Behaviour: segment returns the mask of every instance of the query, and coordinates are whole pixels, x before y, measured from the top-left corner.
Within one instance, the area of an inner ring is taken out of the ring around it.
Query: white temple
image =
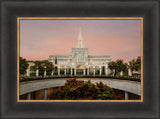
[[[54,67],[57,67],[58,69],[58,75],[61,75],[63,71],[64,76],[65,75],[107,75],[109,73],[108,64],[111,60],[111,57],[107,55],[89,55],[88,52],[88,48],[84,48],[83,45],[83,40],[81,32],[81,30],[80,30],[78,38],[78,43],[77,48],[72,48],[72,54],[70,55],[50,55],[48,59],[48,61],[53,63]]]

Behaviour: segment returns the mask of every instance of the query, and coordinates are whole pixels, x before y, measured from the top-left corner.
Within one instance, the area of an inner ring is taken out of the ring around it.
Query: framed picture
[[[143,102],[143,29],[143,17],[17,17],[18,49],[18,64],[18,70],[17,99],[21,102],[55,102],[59,101],[66,102],[64,101],[79,102]],[[72,40],[76,33],[78,26],[79,28],[79,33],[77,33],[77,40]],[[68,49],[74,46],[74,41],[77,41],[76,46],[70,52]],[[95,55],[97,50],[97,53],[103,54],[101,55]],[[112,56],[104,54],[114,54]],[[55,55],[50,55],[49,53],[53,53]],[[86,44],[89,48],[85,47]],[[68,26],[65,29],[64,26]],[[85,37],[82,37],[84,33]],[[64,54],[65,50],[67,54]]]
[[[157,1],[138,1],[131,1],[71,1],[32,1],[28,2],[24,1],[1,1],[2,5],[2,18],[1,27],[2,31],[1,48],[1,59],[2,63],[1,68],[1,118],[155,118],[159,118],[159,68],[159,53],[158,10],[159,6]]]

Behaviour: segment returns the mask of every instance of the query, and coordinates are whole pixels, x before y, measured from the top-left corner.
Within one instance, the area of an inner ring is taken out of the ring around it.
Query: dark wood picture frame
[[[1,118],[57,118],[124,118],[153,118],[157,119],[160,117],[159,112],[159,45],[159,1],[155,0],[132,0],[128,1],[124,0],[105,0],[95,0],[91,1],[87,0],[67,0],[69,1],[61,0],[44,0],[46,1],[38,0],[2,0],[1,3],[1,70],[1,96],[0,100],[1,108]],[[17,102],[17,17],[143,17],[143,80],[143,102]]]

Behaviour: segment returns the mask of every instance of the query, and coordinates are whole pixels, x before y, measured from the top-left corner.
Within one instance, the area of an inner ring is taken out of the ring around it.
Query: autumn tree
[[[94,84],[89,81],[85,82],[83,81],[79,81],[75,79],[69,79],[71,80],[67,80],[67,82],[66,82],[64,87],[62,87],[58,88],[56,93],[57,97],[57,99],[115,99],[115,94],[113,90],[109,87],[101,82]]]

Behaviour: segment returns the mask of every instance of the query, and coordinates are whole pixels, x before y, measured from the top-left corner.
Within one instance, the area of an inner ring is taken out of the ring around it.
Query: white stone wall
[[[78,80],[82,80],[87,81],[89,80],[94,83],[102,81],[103,83],[108,85],[109,87],[113,88],[118,89],[129,92],[134,94],[141,95],[141,83],[139,82],[123,80],[113,79],[107,79],[93,78],[95,79],[91,78],[87,78],[83,79],[84,78],[78,78]],[[22,95],[33,91],[40,90],[46,88],[62,86],[64,86],[64,85],[69,78],[64,79],[64,78],[62,79],[49,79],[37,81],[33,81],[24,83],[20,83],[20,95]]]
[[[108,62],[112,61],[111,60],[110,56],[106,55],[88,55],[88,48],[72,48],[72,55],[53,55],[49,56],[49,59],[48,60],[52,62],[53,62],[54,65],[56,57],[57,59],[57,61],[58,65],[67,66],[71,66],[69,67],[75,68],[79,65],[82,65],[84,67],[89,67],[94,66],[92,67],[99,66],[105,66],[107,69],[108,65]],[[83,60],[80,61],[79,58],[80,57],[82,56]]]

